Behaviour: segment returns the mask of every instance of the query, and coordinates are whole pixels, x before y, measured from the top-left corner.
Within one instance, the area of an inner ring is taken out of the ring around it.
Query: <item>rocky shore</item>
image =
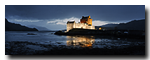
[[[55,32],[56,35],[97,35],[106,36],[110,36],[123,37],[135,37],[133,38],[137,37],[140,38],[145,38],[145,31],[139,30],[97,30],[83,29],[79,29],[75,28],[67,32],[59,31]]]
[[[125,48],[121,48],[113,47],[112,49],[105,47],[107,48],[86,48],[88,47],[82,48],[70,47],[63,45],[55,46],[57,45],[48,44],[48,45],[36,43],[24,41],[13,41],[11,42],[6,42],[5,45],[6,46],[5,49],[5,54],[8,55],[145,55],[145,44],[140,44],[136,46],[130,46]],[[37,46],[41,49],[37,50],[33,49],[33,46]],[[29,45],[31,46],[32,44],[32,48],[29,47]],[[44,50],[41,50],[42,49]]]
[[[123,49],[111,49],[105,48],[106,49],[95,48],[91,49],[87,48],[77,49],[74,48],[72,49],[65,48],[61,49],[56,48],[55,50],[49,51],[45,51],[42,53],[35,53],[39,55],[41,54],[44,55],[52,55],[50,54],[54,55],[52,54],[57,55],[145,55],[145,51],[144,46],[136,46],[134,47],[130,47]],[[139,50],[134,50],[137,49]]]

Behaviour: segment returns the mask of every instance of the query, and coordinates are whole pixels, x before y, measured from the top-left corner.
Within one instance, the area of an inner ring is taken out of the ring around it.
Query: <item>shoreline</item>
[[[39,43],[26,42],[12,41],[14,42],[9,42],[5,45],[7,46],[11,46],[10,48],[6,47],[5,48],[5,55],[145,55],[145,43],[144,45],[132,46],[127,47],[123,48],[119,48],[119,50],[117,47],[113,47],[113,49],[107,48],[91,48],[93,49],[86,47],[82,48],[72,47],[68,47],[63,45],[61,46],[57,46],[49,44],[50,45],[38,44]],[[27,45],[32,45],[42,47],[47,49],[45,50],[35,50],[25,46]]]
[[[59,31],[58,31],[53,34],[58,35],[87,35],[100,36],[108,36],[121,37],[134,38],[138,38],[136,37],[141,38],[145,38],[145,31],[139,30],[97,30],[83,29],[79,29],[75,28],[67,32]]]

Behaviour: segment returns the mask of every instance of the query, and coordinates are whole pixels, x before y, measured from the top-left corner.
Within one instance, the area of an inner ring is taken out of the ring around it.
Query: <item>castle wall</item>
[[[87,29],[95,29],[95,26],[87,26]]]
[[[83,23],[67,23],[67,31],[68,31],[74,28],[78,28],[89,29],[95,29],[95,26],[88,26],[87,24]]]
[[[67,31],[68,31],[73,28],[73,27],[75,23],[67,23]]]
[[[88,25],[91,25],[92,27],[92,19],[89,18],[88,21]]]
[[[86,29],[86,24],[84,23],[75,23],[74,27],[75,26],[74,28],[81,28]]]
[[[81,18],[80,23],[87,23],[87,19],[82,19]]]

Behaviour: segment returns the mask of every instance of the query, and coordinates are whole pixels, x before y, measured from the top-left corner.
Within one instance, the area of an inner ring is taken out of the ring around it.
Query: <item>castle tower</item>
[[[92,20],[90,16],[86,17],[82,16],[82,19],[80,19],[80,23],[86,23],[91,26],[92,26]]]
[[[75,25],[75,21],[68,21],[67,24],[67,31],[71,30],[74,26]]]

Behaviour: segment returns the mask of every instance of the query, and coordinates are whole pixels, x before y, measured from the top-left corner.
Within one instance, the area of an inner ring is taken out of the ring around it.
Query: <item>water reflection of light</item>
[[[87,47],[92,48],[92,44],[96,41],[95,40],[93,36],[67,36],[67,40],[66,43],[67,41],[67,46],[74,46],[74,47],[78,46],[83,47]]]

